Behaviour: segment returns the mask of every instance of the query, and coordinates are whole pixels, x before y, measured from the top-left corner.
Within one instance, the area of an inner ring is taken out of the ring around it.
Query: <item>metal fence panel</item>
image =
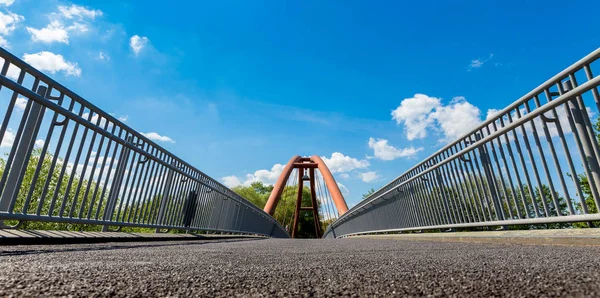
[[[591,69],[599,67],[600,48],[582,59],[533,90],[462,137],[452,142],[366,198],[329,226],[324,237],[336,237],[366,233],[449,229],[494,226],[505,228],[514,225],[546,224],[552,227],[565,227],[567,223],[576,223],[575,226],[591,225],[600,220],[598,209],[600,203],[599,128],[593,121],[600,108],[600,96],[598,90],[600,79]]]
[[[183,161],[139,133],[3,49],[0,48],[1,67],[0,74],[0,113],[4,112],[0,128],[0,223],[11,221],[103,225],[105,231],[110,227],[140,227],[161,229],[178,229],[249,233],[277,237],[289,237],[276,220],[217,181]]]

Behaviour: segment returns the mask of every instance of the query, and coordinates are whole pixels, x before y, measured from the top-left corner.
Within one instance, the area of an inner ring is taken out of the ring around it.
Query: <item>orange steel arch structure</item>
[[[317,197],[315,191],[315,168],[320,171],[326,186],[336,207],[339,216],[347,212],[348,208],[343,196],[329,169],[319,156],[314,155],[310,157],[295,156],[291,158],[283,170],[276,183],[264,208],[265,213],[273,215],[281,197],[283,191],[292,171],[295,169],[303,170],[307,168],[310,173],[309,180],[311,192],[312,206],[301,206],[302,200],[302,191],[298,191],[297,201],[294,216],[294,220],[292,232],[292,238],[294,238],[298,227],[298,219],[300,210],[312,210],[314,216],[316,232],[316,236],[320,238],[320,225],[318,213]],[[298,175],[298,184],[299,190],[303,189],[303,183],[302,175]]]

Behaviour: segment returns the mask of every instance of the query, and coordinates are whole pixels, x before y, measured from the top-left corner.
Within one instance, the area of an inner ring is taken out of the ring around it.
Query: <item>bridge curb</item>
[[[367,238],[386,239],[402,241],[428,241],[451,242],[485,243],[508,244],[545,245],[587,245],[600,246],[600,229],[594,228],[592,229],[567,229],[545,230],[507,231],[456,232],[436,233],[385,234],[369,235],[361,235],[346,237],[344,239],[363,238]]]
[[[0,245],[21,245],[54,244],[70,244],[93,243],[120,242],[139,242],[162,241],[207,240],[238,239],[242,238],[253,239],[261,239],[266,238],[261,236],[241,235],[227,235],[207,234],[203,235],[185,234],[136,233],[120,232],[88,232],[66,231],[34,230],[24,230],[0,229]]]

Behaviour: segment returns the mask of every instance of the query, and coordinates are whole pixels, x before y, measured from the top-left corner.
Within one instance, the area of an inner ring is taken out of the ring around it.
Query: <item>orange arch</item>
[[[274,215],[275,209],[278,203],[287,181],[293,169],[293,164],[302,158],[299,156],[293,156],[289,161],[284,168],[276,183],[264,208],[265,212],[272,216]]]
[[[323,161],[319,156],[313,155],[310,160],[314,162],[318,165],[318,168],[322,175],[329,191],[338,211],[338,215],[340,216],[348,211],[348,207],[342,195],[338,185],[326,164]]]
[[[324,179],[326,186],[330,193],[337,210],[340,216],[348,211],[347,205],[340,190],[329,169],[319,156],[313,155],[310,159],[310,161],[316,164]],[[274,187],[266,204],[264,210],[268,214],[273,215],[280,199],[286,183],[294,167],[294,163],[302,160],[301,156],[294,156],[289,161],[284,168]]]

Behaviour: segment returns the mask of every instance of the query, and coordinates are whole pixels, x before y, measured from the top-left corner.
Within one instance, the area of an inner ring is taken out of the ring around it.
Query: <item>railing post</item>
[[[587,113],[584,107],[580,107],[577,101],[577,97],[568,100],[569,113],[573,116],[572,117],[574,124],[574,130],[576,130],[577,135],[580,140],[584,155],[582,158],[589,168],[591,175],[588,179],[590,183],[590,187],[596,206],[600,206],[600,195],[598,192],[600,189],[600,166],[596,157],[595,158],[594,145],[590,142],[596,142],[595,137],[587,135],[586,122],[585,124],[583,113]],[[574,87],[571,81],[564,81],[563,86],[564,92],[567,93]],[[573,178],[577,180],[577,176]],[[594,183],[592,184],[592,179]]]
[[[131,149],[125,145],[132,142],[132,136],[128,136],[125,143],[122,148],[119,156],[119,160],[117,164],[116,170],[111,189],[110,189],[104,214],[103,219],[105,221],[112,221],[120,190],[123,183],[123,179],[125,174],[127,164]],[[102,229],[103,232],[109,231],[109,225],[104,225]]]
[[[167,169],[167,173],[168,172],[165,186],[161,199],[158,216],[157,219],[157,225],[161,225],[163,224],[164,216],[165,211],[167,202],[169,199],[169,194],[171,190],[173,179],[174,171],[170,169]],[[159,234],[160,230],[158,227],[155,232]],[[172,163],[173,166],[175,166],[175,163]]]
[[[18,142],[15,157],[11,165],[6,165],[6,170],[10,170],[7,180],[5,188],[0,199],[0,212],[6,212],[11,213],[18,195],[22,180],[26,170],[30,157],[43,117],[45,111],[45,107],[34,100],[30,99],[31,105],[23,131],[20,139],[14,142]],[[48,88],[44,86],[39,86],[36,93],[44,98],[47,97]],[[3,220],[0,220],[0,227],[3,226]]]
[[[484,144],[480,146],[479,145],[478,149],[480,157],[488,185],[494,206],[496,216],[498,220],[504,220],[504,215],[500,205],[499,204],[499,197],[496,186],[495,179],[492,168],[491,160],[488,155],[486,145]],[[475,133],[476,141],[478,141],[481,139],[481,135],[479,133]],[[506,229],[506,227],[504,226],[501,228]]]
[[[187,199],[184,205],[184,211],[183,226],[189,228],[191,223],[193,220],[195,216],[195,212],[197,205],[197,193],[195,190],[191,190],[189,194]]]

